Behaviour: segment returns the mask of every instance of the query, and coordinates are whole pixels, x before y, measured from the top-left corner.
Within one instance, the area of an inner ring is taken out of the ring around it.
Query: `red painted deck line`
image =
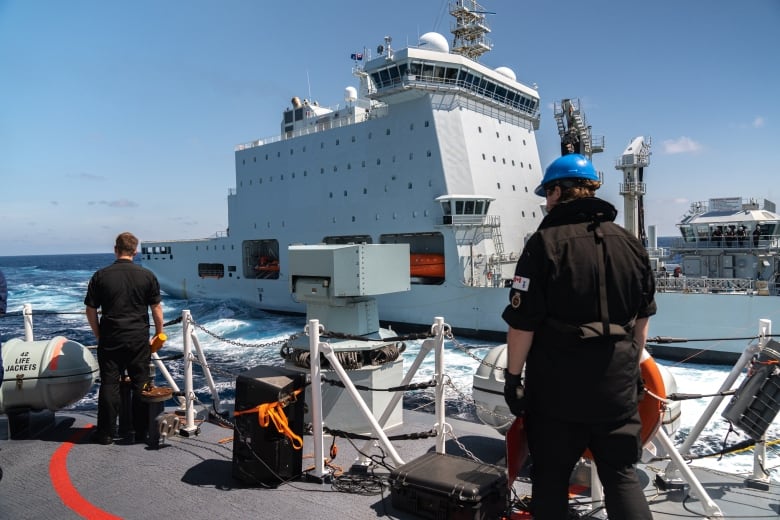
[[[95,506],[83,498],[71,481],[67,468],[67,457],[73,445],[79,441],[93,430],[93,426],[88,424],[88,427],[78,430],[55,451],[50,459],[49,474],[53,487],[63,503],[77,514],[88,520],[120,520],[122,519]]]

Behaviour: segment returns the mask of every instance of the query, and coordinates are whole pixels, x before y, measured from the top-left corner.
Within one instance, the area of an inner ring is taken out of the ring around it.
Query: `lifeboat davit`
[[[88,349],[79,343],[58,336],[46,341],[25,341],[21,339],[11,339],[2,345],[2,363],[5,371],[3,382],[0,386],[0,413],[32,410],[37,411],[45,410],[56,411],[77,402],[89,392],[98,378],[99,368],[96,359]]]
[[[410,277],[420,277],[445,278],[444,256],[439,254],[410,254]]]

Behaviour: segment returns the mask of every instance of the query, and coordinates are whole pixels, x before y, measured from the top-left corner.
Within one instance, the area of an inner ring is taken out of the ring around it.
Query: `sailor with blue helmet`
[[[644,520],[652,518],[634,467],[641,453],[639,402],[640,358],[647,337],[649,317],[656,312],[654,279],[646,250],[635,236],[613,222],[618,213],[613,205],[593,195],[601,184],[598,174],[587,157],[570,153],[551,162],[535,194],[546,197],[547,214],[527,243],[517,263],[508,304],[501,317],[509,324],[504,397],[512,413],[523,418],[531,458],[532,512],[535,518],[554,520],[568,518],[568,486],[571,472],[587,448],[591,451],[604,489],[605,503],[609,518]]]

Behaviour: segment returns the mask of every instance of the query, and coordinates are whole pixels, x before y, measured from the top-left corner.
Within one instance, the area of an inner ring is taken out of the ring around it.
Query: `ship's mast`
[[[475,61],[483,54],[491,50],[492,45],[486,37],[490,30],[486,21],[486,14],[494,14],[487,11],[475,0],[455,0],[450,5],[450,13],[457,21],[451,31],[454,36],[451,52],[465,56]]]

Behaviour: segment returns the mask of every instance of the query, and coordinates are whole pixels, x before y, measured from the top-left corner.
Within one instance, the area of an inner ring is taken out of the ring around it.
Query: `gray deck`
[[[419,517],[393,508],[388,487],[375,495],[352,494],[334,490],[332,484],[297,480],[274,489],[248,486],[232,478],[232,430],[204,421],[199,435],[190,437],[175,436],[157,450],[142,444],[117,444],[104,446],[89,443],[87,437],[96,421],[95,413],[62,411],[53,416],[36,415],[30,439],[7,440],[7,417],[0,417],[0,466],[4,474],[0,484],[0,519],[82,519],[74,510],[91,511],[87,518],[112,518],[139,519],[176,517],[192,520],[221,518],[240,519],[247,518],[340,520],[378,518],[408,519]],[[697,469],[697,475],[728,518],[770,518],[779,516],[780,490],[773,484],[768,492],[745,488],[743,477]],[[484,462],[504,465],[504,440],[494,429],[474,423],[448,419],[461,443]],[[702,518],[700,504],[682,491],[660,492],[653,485],[655,474],[650,468],[642,467],[642,475],[647,484],[647,495],[656,519]],[[404,410],[404,425],[393,429],[390,434],[425,431],[432,427],[434,415]],[[406,463],[435,448],[433,439],[394,442],[395,448]],[[346,439],[338,439],[339,453],[333,462],[348,472],[356,458],[356,451]],[[304,436],[303,467],[311,466],[313,447],[311,436]],[[446,446],[447,452],[454,455],[465,455],[451,439]],[[528,492],[527,484],[517,483],[518,493]],[[69,481],[73,488],[56,491]],[[65,465],[55,463],[58,456],[66,459]],[[387,469],[379,468],[377,474],[387,475]],[[56,467],[67,469],[57,473]]]

